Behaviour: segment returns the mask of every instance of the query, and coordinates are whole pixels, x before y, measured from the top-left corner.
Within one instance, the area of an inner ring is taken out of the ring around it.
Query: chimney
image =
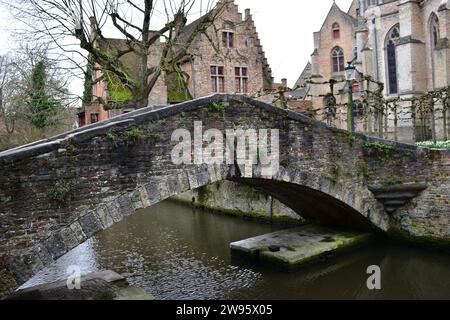
[[[245,20],[247,20],[251,19],[251,14],[250,9],[245,9]]]
[[[284,78],[281,80],[283,88],[287,88],[288,87],[287,84],[287,80],[288,79]]]

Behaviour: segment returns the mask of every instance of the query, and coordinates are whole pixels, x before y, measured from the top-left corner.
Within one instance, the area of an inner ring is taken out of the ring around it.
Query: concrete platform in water
[[[342,232],[315,225],[308,225],[279,231],[232,243],[231,245],[232,254],[252,258],[258,261],[275,265],[290,269],[295,269],[310,263],[321,260],[342,252],[366,244],[375,237],[372,233],[350,232]]]

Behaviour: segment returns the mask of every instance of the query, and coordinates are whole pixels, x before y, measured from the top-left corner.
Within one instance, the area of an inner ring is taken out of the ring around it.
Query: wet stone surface
[[[366,243],[374,237],[369,233],[345,232],[334,231],[317,225],[306,225],[294,228],[279,231],[232,243],[230,246],[233,254],[255,259],[265,263],[274,264],[289,269],[294,269],[318,260],[328,259],[333,255]]]

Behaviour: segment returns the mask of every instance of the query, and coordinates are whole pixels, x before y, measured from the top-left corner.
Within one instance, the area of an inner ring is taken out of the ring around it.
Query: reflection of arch
[[[344,54],[344,53],[343,49],[339,47],[335,47],[332,51],[332,55],[331,53],[332,59],[332,68],[334,73],[341,72],[343,72],[345,67]]]
[[[400,26],[396,25],[388,32],[386,38],[385,43],[387,71],[387,75],[388,93],[391,94],[398,94],[398,84],[397,61],[397,57],[396,48],[397,42],[400,37]]]
[[[340,27],[338,23],[337,22],[332,25],[332,31],[333,39],[339,39],[340,37]]]

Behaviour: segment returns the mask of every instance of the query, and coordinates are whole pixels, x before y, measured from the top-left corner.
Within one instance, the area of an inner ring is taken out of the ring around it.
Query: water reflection
[[[447,274],[450,269],[450,255],[441,253],[417,249],[393,243],[381,242],[323,264],[312,266],[295,273],[284,273],[271,269],[231,261],[229,243],[280,229],[279,227],[193,210],[177,203],[166,202],[139,212],[100,234],[72,251],[35,277],[27,286],[63,279],[68,265],[79,265],[84,274],[109,268],[124,275],[132,285],[139,286],[160,299],[332,299],[340,298],[349,299],[392,299],[429,298],[450,299],[450,279]],[[369,265],[379,265],[382,270],[382,291],[369,291],[366,286],[367,277],[366,270]]]

